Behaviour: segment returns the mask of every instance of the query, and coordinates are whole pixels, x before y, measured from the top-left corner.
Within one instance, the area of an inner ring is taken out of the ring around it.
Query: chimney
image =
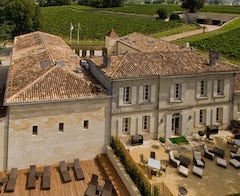
[[[209,52],[209,65],[212,66],[216,65],[216,62],[219,58],[219,53],[217,51],[211,50]]]
[[[107,67],[110,66],[111,60],[111,56],[109,56],[106,54],[104,54],[103,57],[103,67]]]

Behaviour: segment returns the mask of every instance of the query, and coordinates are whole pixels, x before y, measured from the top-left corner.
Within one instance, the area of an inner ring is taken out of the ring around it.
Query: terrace
[[[230,156],[230,152],[233,146],[227,143],[227,137],[231,134],[227,131],[220,131],[218,135],[212,135],[212,140],[205,139],[200,137],[187,137],[189,144],[183,144],[179,145],[168,142],[163,146],[159,141],[154,140],[144,141],[144,144],[139,146],[126,146],[131,156],[141,169],[144,175],[151,185],[158,186],[163,182],[173,195],[178,195],[179,186],[182,186],[186,188],[188,192],[188,195],[222,195],[235,194],[240,192],[239,182],[240,180],[240,170],[235,169],[234,167],[229,164]],[[176,156],[182,155],[190,159],[190,164],[188,167],[189,170],[188,177],[185,177],[179,174],[178,170],[169,164],[169,150],[174,150]],[[210,160],[204,157],[203,146],[206,143],[209,149],[213,149],[214,145],[223,149],[224,149],[225,153],[224,159],[227,161],[227,167],[226,169],[217,165],[215,156],[213,161]],[[143,154],[145,161],[150,157],[150,152],[155,152],[155,159],[161,161],[161,166],[166,167],[166,172],[160,171],[160,175],[151,175],[146,165],[140,164],[140,154]],[[202,179],[192,173],[193,167],[194,166],[193,159],[193,150],[197,150],[200,151],[205,162],[205,167],[203,170],[203,174]]]
[[[105,185],[104,184],[104,179],[109,178],[111,181],[116,191],[116,194],[119,195],[129,196],[129,194],[124,186],[121,181],[116,172],[113,168],[111,164],[105,155],[101,155],[97,160],[91,160],[81,161],[81,165],[85,178],[84,180],[76,181],[72,170],[69,170],[72,181],[68,183],[62,183],[58,169],[58,165],[51,166],[51,190],[41,190],[40,187],[41,179],[36,180],[36,188],[32,190],[26,189],[26,186],[28,169],[18,171],[18,175],[14,192],[10,193],[3,192],[5,187],[1,187],[1,195],[9,195],[13,196],[15,195],[19,196],[32,195],[45,196],[56,195],[60,196],[73,195],[77,195],[79,196],[84,195],[85,191],[86,190],[91,179],[92,174],[98,175],[98,181],[101,186]],[[36,172],[42,172],[44,168],[38,167]],[[6,175],[4,173],[0,173],[0,178]]]

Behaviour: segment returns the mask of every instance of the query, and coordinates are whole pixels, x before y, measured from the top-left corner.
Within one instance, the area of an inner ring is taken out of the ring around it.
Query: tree
[[[188,9],[190,13],[195,13],[196,11],[197,10],[201,8],[203,8],[203,6],[205,2],[204,0],[184,0],[182,4],[182,8]]]
[[[12,36],[20,35],[26,33],[32,32],[33,31],[38,30],[38,29],[40,25],[40,10],[38,6],[36,5],[34,0],[10,0],[7,4],[4,9],[5,19],[8,23],[9,25],[13,27],[12,32]]]
[[[157,10],[157,14],[160,16],[157,18],[162,19],[166,19],[168,15],[168,10],[164,8],[160,8]]]

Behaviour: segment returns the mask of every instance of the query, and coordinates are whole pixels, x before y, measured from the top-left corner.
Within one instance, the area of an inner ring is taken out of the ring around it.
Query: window
[[[124,87],[123,90],[123,102],[126,103],[130,103],[130,87]]]
[[[88,129],[89,123],[89,121],[88,120],[84,120],[84,121],[83,125],[84,129]]]
[[[63,132],[64,130],[64,123],[59,123],[59,132]]]
[[[217,95],[223,95],[223,80],[217,80]]]
[[[128,134],[130,129],[130,118],[123,118],[123,133]]]
[[[205,81],[201,81],[200,88],[200,97],[206,97],[206,90],[205,85]]]
[[[216,108],[216,122],[220,122],[220,108]]]
[[[150,123],[150,116],[143,116],[143,131],[149,132],[147,131],[149,131]]]
[[[143,100],[145,101],[149,101],[149,85],[145,85],[144,87],[143,85]]]
[[[180,100],[181,98],[181,85],[179,84],[175,84],[175,94],[174,99],[176,100]]]
[[[199,113],[199,122],[202,123],[203,123],[203,110],[200,110]]]
[[[199,124],[204,125],[206,122],[206,110],[199,110]]]
[[[38,135],[38,126],[33,126],[32,129],[32,135]]]

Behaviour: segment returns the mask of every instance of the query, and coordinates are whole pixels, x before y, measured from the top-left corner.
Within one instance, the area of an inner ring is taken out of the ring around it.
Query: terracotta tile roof
[[[109,36],[108,37],[117,39],[118,38],[120,37],[118,35],[113,29],[105,35]]]
[[[102,65],[102,58],[93,58],[91,59],[103,72],[106,76],[113,80],[117,79],[136,78],[150,76],[167,76],[190,75],[201,74],[205,73],[224,72],[238,72],[239,68],[236,66],[227,62],[217,61],[215,66],[209,66],[208,61],[208,57],[199,53],[191,51],[178,51],[174,52],[162,52],[140,53],[129,53],[124,56],[112,56],[110,66],[105,68]]]
[[[5,104],[7,105],[11,104],[28,103],[35,102],[54,101],[76,99],[88,97],[106,96],[106,91],[94,78],[90,73],[80,66],[80,58],[66,45],[62,39],[56,36],[40,32],[35,32],[15,37],[12,57],[8,75],[8,80],[6,90]],[[83,72],[78,73],[78,69]]]
[[[120,38],[118,41],[119,42],[124,44],[139,51],[140,52],[147,52],[166,51],[175,51],[184,50],[179,48],[179,46],[168,42],[163,40],[157,39],[147,35],[144,35],[140,33],[135,32],[130,34],[129,34]]]
[[[240,73],[238,73],[237,75],[236,73],[235,80],[235,87],[234,92],[238,94],[240,94]]]

